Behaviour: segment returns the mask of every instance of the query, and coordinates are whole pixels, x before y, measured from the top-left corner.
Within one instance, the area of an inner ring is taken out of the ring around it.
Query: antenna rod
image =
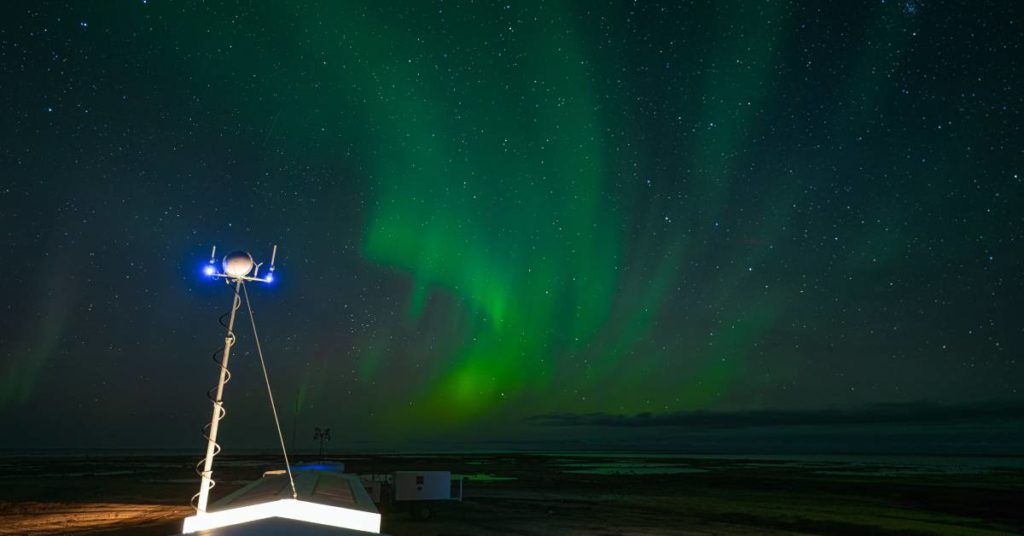
[[[219,447],[216,442],[219,422],[224,413],[223,406],[223,392],[228,370],[228,361],[235,338],[233,331],[237,311],[241,301],[240,293],[243,280],[239,277],[236,281],[232,307],[226,333],[220,373],[214,401],[207,448],[197,506],[197,511],[200,515],[206,512],[211,484],[213,458],[219,451]]]

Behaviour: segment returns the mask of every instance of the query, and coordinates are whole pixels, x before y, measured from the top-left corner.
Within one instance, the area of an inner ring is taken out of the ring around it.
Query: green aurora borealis
[[[23,334],[3,342],[0,411],[12,412],[61,392],[117,423],[143,418],[117,406],[107,389],[128,390],[141,407],[159,407],[194,391],[196,416],[214,369],[204,358],[219,337],[214,319],[228,296],[191,273],[213,242],[224,248],[281,243],[280,287],[254,292],[277,384],[297,426],[346,421],[381,439],[478,429],[481,436],[537,415],[840,408],[883,403],[1019,400],[1021,325],[1014,315],[1021,296],[1020,45],[993,55],[1017,33],[1000,10],[963,22],[953,2],[876,2],[836,5],[784,1],[664,2],[320,2],[177,5],[155,2],[20,10],[4,35],[4,75],[24,77],[4,111],[18,120],[4,137],[16,180],[3,197],[7,229],[46,228],[44,240],[7,233],[15,255],[56,259],[92,255],[53,297],[32,296],[58,268],[16,273],[6,318]],[[242,359],[226,398],[242,407],[225,422],[228,435],[263,418],[255,378]],[[81,355],[104,376],[103,385],[45,379],[59,369],[74,377],[89,374]],[[124,372],[125,355],[152,355],[141,371]],[[124,258],[147,275],[146,284],[121,276]],[[42,147],[74,147],[45,162]],[[37,92],[32,84],[65,88]],[[174,420],[192,419],[191,406]]]
[[[767,327],[773,304],[752,304],[754,311],[724,342],[725,349],[698,352],[695,361],[713,363],[674,381],[671,389],[658,393],[643,393],[635,388],[655,373],[652,363],[634,355],[663,303],[670,284],[682,275],[679,265],[686,255],[684,236],[663,251],[629,252],[625,240],[639,224],[645,232],[682,233],[684,228],[656,221],[632,221],[618,201],[644,195],[613,181],[608,122],[623,119],[603,110],[593,92],[595,71],[567,8],[539,7],[532,20],[506,16],[508,34],[496,58],[484,59],[477,21],[488,14],[460,13],[448,24],[449,38],[431,46],[432,25],[378,33],[369,44],[355,39],[355,51],[370,51],[383,40],[392,54],[368,53],[369,69],[356,77],[374,81],[366,91],[375,97],[368,116],[379,125],[373,142],[389,149],[371,164],[379,185],[364,244],[368,260],[408,272],[413,280],[408,312],[416,319],[433,293],[449,293],[454,299],[455,340],[431,357],[412,415],[430,422],[469,419],[510,403],[519,409],[604,410],[612,400],[620,411],[644,411],[654,402],[663,407],[703,407],[729,384],[758,330]],[[732,132],[703,132],[692,142],[699,148],[693,165],[709,171],[695,183],[693,195],[706,210],[691,225],[712,224],[731,181],[727,171],[711,170],[714,153],[727,154],[740,142],[748,118],[728,110],[736,122]],[[710,94],[723,78],[735,89],[721,96],[720,110],[758,97],[769,58],[755,57],[748,65],[700,80]],[[772,37],[756,33],[727,46],[770,49]],[[363,359],[364,379],[371,379],[385,353]],[[492,61],[486,75],[458,67]],[[760,12],[744,13],[741,2],[732,7],[755,26]],[[424,70],[422,57],[445,58],[442,64]],[[680,113],[694,107],[681,96]],[[654,351],[653,359],[663,359],[668,350]],[[654,220],[659,213],[641,214],[643,220]],[[358,65],[362,56],[356,52],[349,59]],[[588,401],[585,392],[602,391]],[[428,12],[410,18],[421,21]]]

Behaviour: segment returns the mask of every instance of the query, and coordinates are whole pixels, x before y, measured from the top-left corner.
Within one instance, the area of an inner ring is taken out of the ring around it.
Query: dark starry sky
[[[303,439],[314,425],[335,426],[349,442],[446,437],[466,442],[565,435],[559,426],[583,423],[595,441],[633,415],[650,413],[663,426],[700,426],[687,415],[779,416],[820,426],[822,411],[861,412],[884,422],[887,408],[922,408],[921,420],[942,422],[940,408],[1012,408],[1022,403],[1024,174],[1021,8],[1018,2],[933,1],[515,2],[177,2],[141,1],[4,4],[0,26],[3,275],[0,314],[0,418],[18,433],[4,434],[0,446],[202,447],[197,431],[210,412],[203,394],[217,374],[208,357],[223,337],[216,318],[229,307],[229,288],[200,276],[211,246],[249,249],[261,261],[279,244],[277,283],[250,288],[285,426]],[[246,317],[242,317],[223,427],[227,447],[272,444],[273,434]]]

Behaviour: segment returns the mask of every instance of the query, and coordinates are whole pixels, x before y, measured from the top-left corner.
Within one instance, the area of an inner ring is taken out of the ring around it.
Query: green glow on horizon
[[[38,309],[41,313],[32,329],[11,337],[10,342],[17,344],[10,360],[0,363],[0,409],[23,403],[30,398],[38,382],[45,378],[47,366],[61,350],[62,342],[68,322],[72,315],[74,285],[63,277],[59,269],[60,263],[56,262],[51,266],[47,266],[45,272],[48,276],[39,290]],[[61,261],[67,261],[69,255],[65,252],[55,256]]]

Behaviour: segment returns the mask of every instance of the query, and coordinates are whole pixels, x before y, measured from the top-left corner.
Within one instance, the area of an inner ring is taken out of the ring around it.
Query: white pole
[[[228,361],[234,340],[233,328],[237,311],[240,305],[240,291],[243,279],[239,278],[236,283],[235,291],[225,341],[219,377],[210,428],[207,448],[197,506],[197,511],[200,515],[206,512],[208,502],[212,471],[212,465],[217,447],[216,441],[219,421],[223,411],[223,402],[222,397],[227,373]]]

